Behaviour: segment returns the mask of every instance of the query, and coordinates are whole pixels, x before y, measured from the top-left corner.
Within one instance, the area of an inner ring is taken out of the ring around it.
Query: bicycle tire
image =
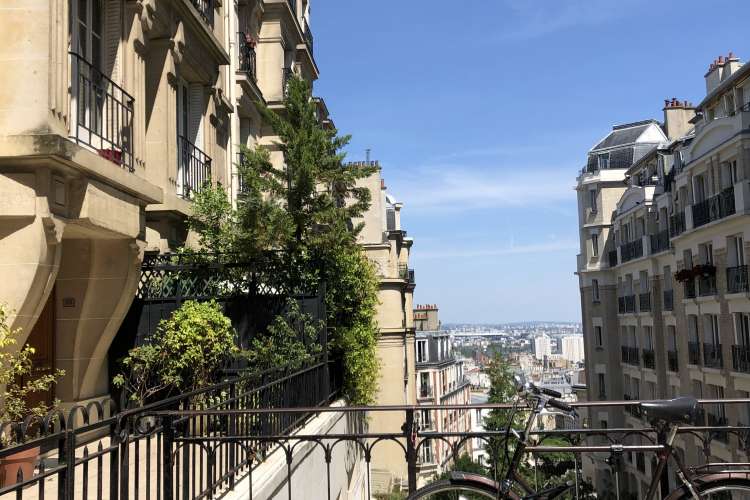
[[[458,492],[474,493],[490,499],[499,499],[499,484],[487,477],[472,473],[452,472],[448,478],[431,483],[421,488],[407,497],[407,500],[422,500],[439,493]],[[518,498],[514,493],[509,498],[516,499]]]
[[[735,499],[746,499],[750,498],[750,473],[746,472],[724,472],[726,473],[709,474],[704,476],[700,476],[694,480],[697,492],[702,499],[721,498],[719,494],[734,493],[730,498]],[[694,500],[687,486],[682,486],[670,494],[666,500]]]

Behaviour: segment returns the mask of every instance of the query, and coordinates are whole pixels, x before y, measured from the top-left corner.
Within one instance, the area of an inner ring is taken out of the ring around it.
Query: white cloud
[[[420,259],[442,259],[465,258],[492,257],[525,254],[533,254],[576,251],[579,244],[576,240],[556,240],[547,242],[518,245],[512,244],[504,247],[476,249],[464,249],[444,251],[430,251],[422,252],[416,249],[414,255]]]

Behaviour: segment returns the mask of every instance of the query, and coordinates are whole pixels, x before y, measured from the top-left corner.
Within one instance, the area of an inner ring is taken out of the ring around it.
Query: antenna
[[[370,157],[371,149],[369,148],[367,148],[365,152],[366,152],[366,162],[369,163],[370,161]]]

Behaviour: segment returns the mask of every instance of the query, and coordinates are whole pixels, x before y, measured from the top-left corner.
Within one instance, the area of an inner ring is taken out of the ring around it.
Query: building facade
[[[648,121],[617,127],[589,152],[587,165],[577,179],[581,250],[578,259],[589,400],[647,399],[692,395],[699,398],[747,397],[750,392],[750,321],[750,299],[746,258],[750,223],[750,68],[731,55],[714,60],[705,76],[706,96],[697,106],[675,99],[665,101],[663,122]],[[596,409],[589,416],[593,427],[641,427],[638,413]],[[707,423],[742,425],[749,423],[748,407],[736,405],[706,407]],[[722,435],[712,441],[710,453],[723,462],[748,460],[736,437]],[[626,460],[627,489],[641,495],[652,465],[642,460]],[[696,463],[702,454],[697,442],[688,437],[678,444],[688,463]],[[605,466],[596,471],[599,488],[612,486]]]
[[[192,241],[184,226],[195,194],[205,182],[218,183],[237,193],[236,161],[240,145],[264,145],[271,150],[274,164],[283,168],[283,159],[273,136],[253,105],[258,101],[282,112],[285,83],[293,72],[312,82],[318,77],[309,22],[309,0],[250,0],[239,2],[184,0],[54,0],[4,3],[0,8],[0,65],[8,91],[0,94],[0,218],[0,301],[12,309],[11,326],[24,331],[24,339],[37,348],[37,366],[62,368],[67,372],[54,394],[66,404],[105,397],[109,394],[108,350],[135,295],[144,250],[168,251]],[[319,100],[320,120],[330,123],[323,100]]]
[[[578,363],[584,361],[584,343],[582,335],[573,335],[571,336],[565,336],[560,339],[561,345],[561,357],[564,359],[573,363]]]
[[[552,353],[552,345],[550,337],[546,335],[540,335],[534,338],[534,355],[536,359],[541,361],[545,359],[550,357]]]

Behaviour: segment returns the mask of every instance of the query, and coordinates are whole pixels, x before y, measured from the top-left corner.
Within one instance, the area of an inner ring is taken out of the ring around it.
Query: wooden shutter
[[[123,17],[122,0],[105,0],[104,11],[104,63],[103,72],[116,83],[120,84],[122,60],[122,52],[120,49],[122,34],[122,25]]]
[[[204,88],[202,84],[198,83],[189,83],[189,115],[188,120],[189,134],[188,139],[196,145],[199,149],[204,149],[203,138],[203,126]]]

